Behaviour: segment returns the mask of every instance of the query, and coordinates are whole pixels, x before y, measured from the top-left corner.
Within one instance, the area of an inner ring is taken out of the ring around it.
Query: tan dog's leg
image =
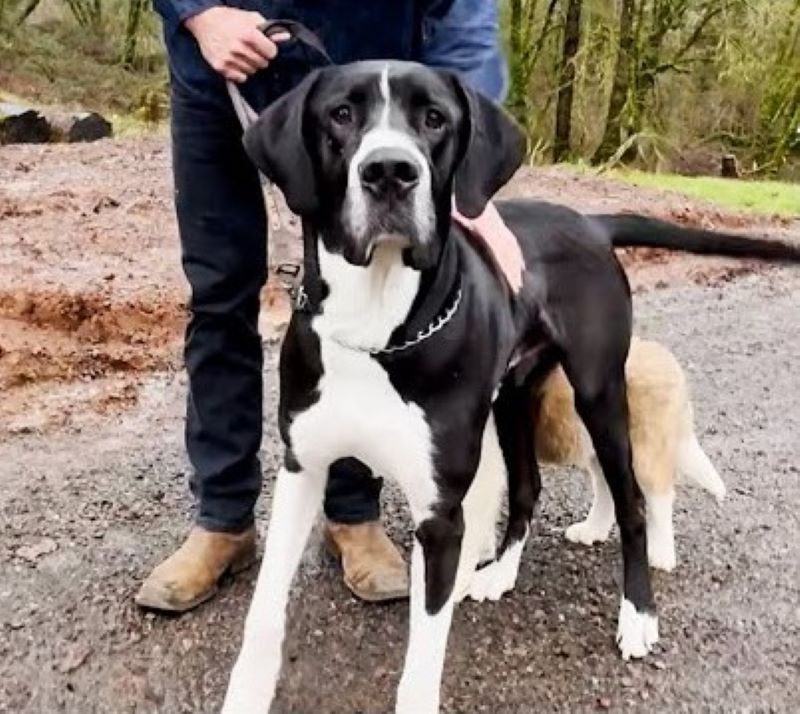
[[[592,453],[587,470],[591,480],[593,492],[593,501],[589,512],[585,520],[574,524],[568,527],[565,532],[566,538],[572,542],[588,545],[607,540],[611,529],[615,522],[614,504],[607,484],[596,458]]]
[[[662,493],[644,493],[646,504],[646,521],[648,560],[651,567],[670,572],[676,567],[676,559],[673,524],[673,516],[674,488]]]

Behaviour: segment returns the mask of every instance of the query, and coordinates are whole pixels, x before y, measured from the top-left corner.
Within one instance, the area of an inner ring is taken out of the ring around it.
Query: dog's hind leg
[[[502,502],[507,486],[507,473],[499,443],[494,419],[490,417],[484,430],[480,463],[475,477],[462,503],[465,528],[456,583],[456,600],[461,601],[467,594],[473,577],[480,562],[494,559],[496,555],[496,529]]]
[[[223,714],[267,714],[274,696],[281,663],[281,653],[285,627],[285,614],[291,583],[298,566],[316,516],[321,506],[327,472],[290,471],[283,467],[277,476],[263,559],[247,618],[241,648],[230,678],[222,710]]]
[[[607,540],[615,521],[613,500],[601,468],[596,456],[591,455],[587,470],[591,481],[593,496],[592,504],[585,520],[570,525],[565,532],[565,537],[571,542],[589,545]]]
[[[535,455],[535,445],[531,436],[535,431],[535,420],[539,404],[532,404],[530,380],[525,380],[522,385],[515,384],[513,374],[503,384],[494,405],[494,412],[499,440],[508,473],[508,489],[509,511],[506,533],[497,559],[474,572],[469,588],[469,597],[478,601],[499,599],[503,594],[513,589],[516,583],[523,549],[529,535],[534,512],[541,490],[541,479]]]
[[[617,641],[624,659],[646,656],[658,639],[658,625],[648,566],[646,529],[643,497],[633,473],[623,355],[617,366],[609,365],[605,373],[596,371],[603,366],[596,351],[580,365],[565,363],[565,369],[575,390],[576,407],[592,439],[596,453],[612,495],[622,543],[623,561],[623,594],[619,615]]]
[[[661,493],[645,491],[648,560],[652,567],[669,572],[676,567],[676,558],[673,521],[673,506],[675,494],[673,487]]]

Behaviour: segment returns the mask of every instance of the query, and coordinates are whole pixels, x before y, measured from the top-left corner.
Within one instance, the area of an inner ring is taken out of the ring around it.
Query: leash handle
[[[334,64],[319,36],[301,23],[293,20],[276,19],[267,21],[260,30],[269,38],[282,33],[289,34],[291,39],[295,40],[313,49],[330,65]]]
[[[313,290],[311,296],[306,292],[304,276],[306,272],[313,272],[313,265],[316,260],[316,243],[305,220],[303,222],[304,261],[302,265],[291,263],[283,263],[278,266],[277,277],[289,294],[295,311],[305,311],[310,309],[312,299],[320,299]],[[303,46],[308,64],[312,67],[312,61],[308,53],[308,48],[312,49],[329,65],[334,64],[319,37],[301,23],[291,20],[278,19],[265,22],[260,29],[268,39],[280,33],[289,34],[290,38],[298,42]],[[226,86],[232,106],[244,132],[257,121],[258,114],[244,98],[238,86],[228,79]],[[260,183],[267,188],[269,196],[270,186],[268,179],[259,171]],[[268,213],[278,219],[277,229],[281,228],[279,212],[275,210]]]
[[[333,63],[320,38],[303,24],[293,20],[279,19],[266,21],[259,30],[269,39],[281,33],[289,34],[290,38],[315,51],[329,65]],[[256,121],[258,114],[244,98],[236,83],[226,79],[226,86],[232,105],[243,130],[247,129]]]

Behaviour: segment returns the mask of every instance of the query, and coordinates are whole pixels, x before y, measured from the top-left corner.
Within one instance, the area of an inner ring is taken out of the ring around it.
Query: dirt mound
[[[135,403],[138,383],[143,374],[176,368],[180,361],[180,337],[185,319],[185,310],[179,301],[155,294],[117,303],[108,293],[74,294],[52,290],[15,290],[0,292],[0,390],[4,396],[0,411],[0,431],[21,431],[62,426],[76,413],[108,414]]]
[[[184,322],[186,313],[184,307],[157,297],[148,300],[144,298],[115,304],[111,295],[94,293],[74,294],[37,290],[32,291],[14,290],[0,294],[0,317],[21,321],[40,328],[55,330],[69,334],[78,341],[96,343],[112,341],[118,341],[128,344],[146,344],[157,348],[174,338],[176,327]]]

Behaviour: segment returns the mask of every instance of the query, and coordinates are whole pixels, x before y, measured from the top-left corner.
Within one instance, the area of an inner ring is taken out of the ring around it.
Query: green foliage
[[[748,173],[790,173],[800,160],[800,0],[583,0],[581,44],[575,60],[571,155],[587,159],[632,163],[644,167],[671,166],[690,171],[709,171],[708,154],[734,152]],[[511,70],[509,107],[530,133],[532,146],[553,148],[554,100],[559,88],[561,41],[567,0],[505,0],[504,24]]]
[[[30,0],[5,0],[4,19],[0,25],[0,88],[6,92],[23,96],[29,101],[120,114],[130,114],[144,122],[157,123],[166,115],[167,80],[164,56],[159,33],[160,24],[150,9],[139,2],[139,15],[133,28],[135,39],[126,36],[126,28],[131,29],[131,0],[46,0],[29,12]]]
[[[578,52],[564,54],[565,12],[571,0],[500,0],[510,69],[508,106],[530,136],[531,161],[549,160],[553,152],[557,98],[566,81],[572,86],[568,155],[581,160],[653,168],[676,168],[683,172],[714,172],[721,154],[734,152],[746,174],[800,175],[800,0],[581,0]],[[166,74],[158,22],[147,0],[0,0],[0,88],[44,104],[60,104],[130,114],[137,120],[156,123],[166,112]]]

